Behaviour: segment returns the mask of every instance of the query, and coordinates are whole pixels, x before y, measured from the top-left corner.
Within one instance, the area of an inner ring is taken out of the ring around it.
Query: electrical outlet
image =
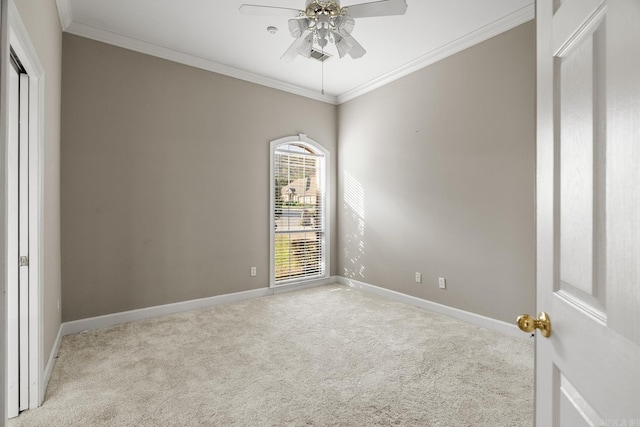
[[[422,281],[422,277],[420,272],[416,272],[415,275],[415,282],[417,283],[421,283]]]
[[[61,311],[61,301],[59,297],[57,300],[57,308],[59,314]]]
[[[257,271],[256,267],[251,267],[250,272],[251,277],[255,277],[257,275]]]
[[[439,277],[438,284],[439,282],[439,288],[441,289],[445,289],[446,287],[446,279],[443,277]]]

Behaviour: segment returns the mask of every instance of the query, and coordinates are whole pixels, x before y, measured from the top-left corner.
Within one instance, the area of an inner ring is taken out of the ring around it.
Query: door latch
[[[21,267],[25,266],[29,266],[29,257],[27,256],[20,256],[19,259],[19,266]]]

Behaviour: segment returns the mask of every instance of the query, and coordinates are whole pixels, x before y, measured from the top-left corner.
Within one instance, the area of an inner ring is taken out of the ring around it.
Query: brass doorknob
[[[544,312],[540,312],[537,319],[527,314],[523,314],[517,318],[517,324],[520,329],[524,332],[530,333],[537,329],[541,331],[542,336],[547,337],[551,336],[551,323],[550,318],[548,314]]]

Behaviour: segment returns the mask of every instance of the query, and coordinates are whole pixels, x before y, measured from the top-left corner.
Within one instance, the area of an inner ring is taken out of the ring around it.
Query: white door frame
[[[44,397],[43,376],[44,371],[42,301],[42,264],[43,176],[44,107],[44,71],[14,2],[10,0],[8,9],[9,35],[9,43],[29,76],[29,218],[29,281],[30,285],[29,296],[29,406],[30,410],[37,407],[42,403]],[[7,209],[13,208],[7,205]]]

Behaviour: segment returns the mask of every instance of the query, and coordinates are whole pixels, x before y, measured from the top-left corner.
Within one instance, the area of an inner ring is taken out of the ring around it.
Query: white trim
[[[110,327],[130,322],[200,309],[261,297],[281,294],[304,289],[337,283],[427,310],[456,318],[475,325],[500,332],[504,334],[525,340],[529,337],[512,324],[405,294],[373,285],[339,276],[331,276],[326,278],[273,288],[260,288],[252,290],[157,306],[66,322],[61,325],[57,338],[50,355],[45,371],[45,378],[48,382],[55,359],[57,355],[62,337],[78,333]]]
[[[46,391],[52,372],[59,350],[62,340],[63,336],[63,328],[60,324],[58,331],[54,344],[52,348],[46,365],[44,370],[43,377],[43,394],[45,390]]]
[[[65,31],[73,21],[72,10],[70,3],[70,0],[56,0],[59,17],[61,23],[62,31]]]
[[[210,307],[217,305],[229,303],[271,295],[274,294],[267,288],[260,288],[258,289],[186,301],[110,314],[67,322],[62,323],[62,335],[65,336],[82,332],[109,327],[125,323],[194,310]]]
[[[324,187],[324,210],[323,214],[324,220],[324,246],[323,250],[324,258],[324,267],[322,273],[316,278],[305,280],[311,283],[317,281],[325,281],[330,278],[331,264],[330,266],[331,254],[331,219],[330,215],[331,211],[331,173],[331,160],[330,151],[321,144],[302,133],[296,136],[289,136],[270,141],[269,169],[270,173],[269,184],[270,210],[269,214],[270,218],[269,226],[270,230],[269,249],[269,284],[270,288],[280,288],[288,286],[296,286],[299,282],[292,282],[276,284],[274,267],[275,265],[275,230],[273,226],[275,220],[274,215],[275,211],[274,166],[274,153],[277,147],[282,144],[298,142],[308,145],[312,149],[321,152],[324,156],[324,169],[325,181],[318,184]]]
[[[110,314],[67,322],[61,325],[59,336],[63,337],[68,335],[115,326],[120,324],[200,309],[256,298],[268,296],[307,288],[320,286],[337,282],[338,278],[330,277],[322,280],[306,282],[292,285],[284,289],[261,288],[233,293],[163,305]],[[51,358],[55,358],[53,350]]]
[[[42,403],[46,389],[44,379],[44,367],[42,277],[41,273],[42,269],[43,213],[43,162],[44,120],[45,72],[20,16],[14,1],[10,1],[8,14],[10,43],[29,76],[30,103],[29,118],[29,183],[30,189],[29,202],[30,206],[29,221],[30,232],[29,245],[29,283],[30,289],[29,294],[29,370],[30,374],[29,389],[29,409],[37,408]]]
[[[270,288],[273,292],[274,295],[296,291],[309,288],[333,284],[338,282],[339,278],[335,276],[327,276],[329,277],[308,280],[295,283],[289,283],[282,285],[277,285]]]
[[[69,0],[56,0],[63,31],[138,52],[221,74],[264,86],[280,90],[335,105],[343,103],[376,89],[481,42],[509,30],[534,18],[535,13],[533,0],[526,6],[457,39],[399,68],[338,96],[324,95],[312,90],[260,75],[224,65],[216,62],[184,53],[77,22],[73,21],[72,10]]]
[[[526,340],[532,338],[528,335],[523,333],[513,324],[455,308],[384,288],[362,282],[355,280],[339,277],[338,283],[368,292],[397,301],[451,317],[485,328],[497,331],[516,338]]]
[[[323,95],[316,91],[287,83],[282,81],[235,68],[206,59],[180,52],[164,47],[118,34],[77,22],[72,22],[66,27],[66,32],[94,40],[179,63],[224,75],[308,98],[335,105],[338,99],[334,96],[327,94]]]
[[[356,98],[437,62],[445,58],[460,52],[470,47],[509,30],[515,27],[531,20],[535,17],[534,1],[531,0],[529,4],[516,11],[511,13],[476,30],[448,43],[443,46],[416,59],[401,67],[342,94],[337,97],[337,104],[341,104]]]

